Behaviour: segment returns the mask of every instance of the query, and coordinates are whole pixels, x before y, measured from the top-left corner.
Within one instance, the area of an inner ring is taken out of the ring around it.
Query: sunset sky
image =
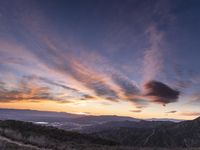
[[[200,116],[200,12],[200,0],[140,0],[0,0],[0,108],[12,108],[57,111],[95,115],[115,115],[130,116],[140,118],[165,118],[192,119]]]

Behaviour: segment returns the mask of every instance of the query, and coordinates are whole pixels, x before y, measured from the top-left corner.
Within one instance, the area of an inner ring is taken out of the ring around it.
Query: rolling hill
[[[74,148],[75,149],[84,149],[84,147],[91,147],[101,145],[99,146],[108,145],[117,145],[117,143],[109,140],[105,140],[100,138],[74,132],[66,131],[52,127],[43,126],[34,124],[29,122],[16,121],[12,120],[7,120],[5,121],[0,121],[0,136],[8,139],[12,141],[15,141],[15,145],[17,143],[22,143],[21,145],[27,144],[32,147],[61,150],[66,150]]]
[[[150,123],[145,124],[148,126],[138,127],[123,127],[106,130],[99,132],[93,133],[93,135],[103,138],[116,141],[123,145],[126,145],[140,147],[166,147],[170,148],[179,147],[200,147],[200,117],[198,118],[193,120],[180,122],[178,123],[170,123],[158,124],[155,126],[149,126]]]
[[[42,125],[38,125],[30,122],[25,122],[21,121],[9,120],[0,121],[0,148],[4,150],[28,150],[26,149],[35,150],[170,150],[182,150],[185,148],[188,150],[198,150],[198,147],[200,147],[200,118],[189,121],[185,121],[177,123],[172,122],[152,121],[141,121],[137,122],[129,121],[113,121],[102,124],[94,127],[90,132],[86,131],[88,134],[62,130],[54,127]],[[99,127],[100,129],[95,132]]]

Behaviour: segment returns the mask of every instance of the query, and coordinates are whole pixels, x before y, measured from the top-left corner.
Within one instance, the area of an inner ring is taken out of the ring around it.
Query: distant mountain
[[[139,119],[138,119],[130,117],[119,116],[113,115],[103,115],[99,116],[84,116],[77,118],[72,119],[73,121],[74,122],[84,124],[90,124],[103,123],[113,121],[133,121],[137,122],[141,120]]]
[[[149,126],[139,128],[137,127],[127,127],[117,128],[101,131],[102,132],[93,133],[93,135],[103,138],[116,141],[123,145],[126,145],[140,147],[169,147],[167,148],[174,147],[200,147],[200,116],[199,118],[189,121],[184,121],[179,123],[175,123],[159,124],[158,125],[149,127]]]
[[[88,126],[100,124],[111,121],[123,121],[127,120],[132,121],[139,121],[139,119],[137,119],[130,117],[119,116],[109,115],[96,116],[88,115],[81,115],[68,113],[62,112],[41,111],[31,110],[8,109],[7,109],[0,109],[0,120],[17,120],[30,122],[34,122],[34,123],[48,126],[52,126],[63,129],[68,130],[72,130],[81,131],[83,127]]]
[[[62,112],[44,111],[31,110],[25,109],[2,109],[1,107],[0,112],[0,120],[9,120],[7,119],[14,120],[28,121],[41,122],[59,122],[68,121],[70,119],[75,118],[83,116],[81,115],[74,114]]]
[[[160,125],[167,124],[174,124],[174,122],[166,121],[146,121],[142,120],[138,121],[131,121],[125,120],[127,121],[111,121],[100,124],[96,124],[89,126],[85,126],[81,131],[81,132],[86,133],[91,133],[104,131],[123,128],[152,128]]]
[[[75,122],[84,124],[101,122],[114,121],[122,121],[126,120],[133,121],[138,121],[141,119],[138,119],[130,117],[123,116],[109,115],[102,115],[98,116],[88,115],[82,115],[69,113],[63,112],[44,111],[33,110],[23,109],[6,109],[0,108],[0,119],[3,120],[11,119],[12,120],[33,121],[49,122],[56,121],[65,121],[66,118],[67,122],[70,118],[70,121],[74,121]],[[63,119],[65,120],[62,120]]]
[[[116,116],[109,115],[107,116],[95,116],[79,115],[67,113],[51,112],[45,111],[23,110],[4,109],[0,109],[0,118],[5,121],[0,121],[0,143],[12,142],[12,146],[17,144],[18,146],[23,145],[24,149],[27,147],[35,148],[42,147],[50,148],[59,150],[84,149],[89,146],[92,147],[95,145],[103,146],[103,149],[106,149],[104,145],[117,145],[135,147],[161,147],[165,148],[184,147],[200,147],[200,117],[193,120],[187,121],[175,122],[170,119],[158,121],[159,120],[153,121],[142,120],[130,117]],[[26,122],[6,120],[11,118],[27,121]],[[3,149],[0,144],[1,149]],[[120,149],[125,149],[124,147]]]
[[[91,115],[81,115],[62,112],[42,111],[30,110],[24,109],[26,110],[12,109],[0,109],[0,120],[17,120],[29,122],[34,122],[32,123],[55,127],[66,130],[90,133],[94,131],[99,131],[106,130],[110,128],[129,127],[143,126],[142,123],[145,127],[149,123],[145,123],[139,121],[145,121],[140,119],[129,117],[124,116],[108,115],[93,116]],[[177,122],[177,120],[173,120],[171,121]],[[160,120],[157,119],[158,124]],[[165,122],[163,119],[161,120]],[[139,124],[136,122],[140,122]]]
[[[152,118],[150,119],[146,119],[146,121],[165,121],[178,122],[185,121],[180,119],[166,118]]]

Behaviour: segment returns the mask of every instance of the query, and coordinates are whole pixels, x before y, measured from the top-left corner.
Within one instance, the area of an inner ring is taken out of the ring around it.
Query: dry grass
[[[93,147],[84,149],[85,150],[200,150],[200,148],[140,148],[126,147]]]
[[[38,150],[39,149],[29,148],[27,149],[27,147],[20,146],[16,144],[7,142],[8,141],[0,140],[0,150]]]

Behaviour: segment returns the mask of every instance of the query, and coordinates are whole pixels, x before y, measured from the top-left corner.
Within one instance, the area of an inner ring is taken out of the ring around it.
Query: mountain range
[[[110,147],[117,149],[119,146],[123,149],[129,149],[135,147],[146,148],[144,147],[156,148],[161,147],[170,149],[175,148],[182,148],[200,147],[200,117],[193,120],[179,121],[181,120],[161,119],[145,120],[129,117],[106,115],[102,116],[80,115],[67,113],[42,111],[26,110],[0,109],[0,132],[1,137],[8,138],[15,141],[16,140],[33,146],[51,148],[55,149],[55,144],[60,148],[68,146],[85,149],[84,147],[92,147],[96,145],[100,145],[100,147],[106,147],[110,150]],[[50,140],[52,144],[47,144]],[[1,144],[1,138],[0,139]]]
[[[128,127],[111,128],[99,132],[93,133],[92,134],[105,139],[113,140],[120,143],[120,144],[128,146],[145,147],[165,147],[169,148],[180,147],[200,147],[200,117],[193,120],[187,121],[183,121],[178,123],[170,122],[156,122],[142,121],[138,123],[136,126],[133,122],[133,125]]]
[[[112,124],[112,122],[120,122],[115,125],[122,123],[125,128],[127,123],[128,120],[131,124],[135,124],[136,122],[145,121],[150,121],[131,117],[124,116],[108,115],[92,116],[94,115],[85,115],[75,114],[63,112],[43,111],[31,110],[26,109],[22,110],[14,109],[0,109],[0,120],[17,120],[22,121],[31,122],[48,126],[52,126],[66,130],[70,130],[82,132],[88,131],[89,128],[93,128],[97,127],[100,129],[101,127],[108,126],[108,124]],[[179,122],[182,120],[168,119],[151,119],[155,121],[170,122]]]

